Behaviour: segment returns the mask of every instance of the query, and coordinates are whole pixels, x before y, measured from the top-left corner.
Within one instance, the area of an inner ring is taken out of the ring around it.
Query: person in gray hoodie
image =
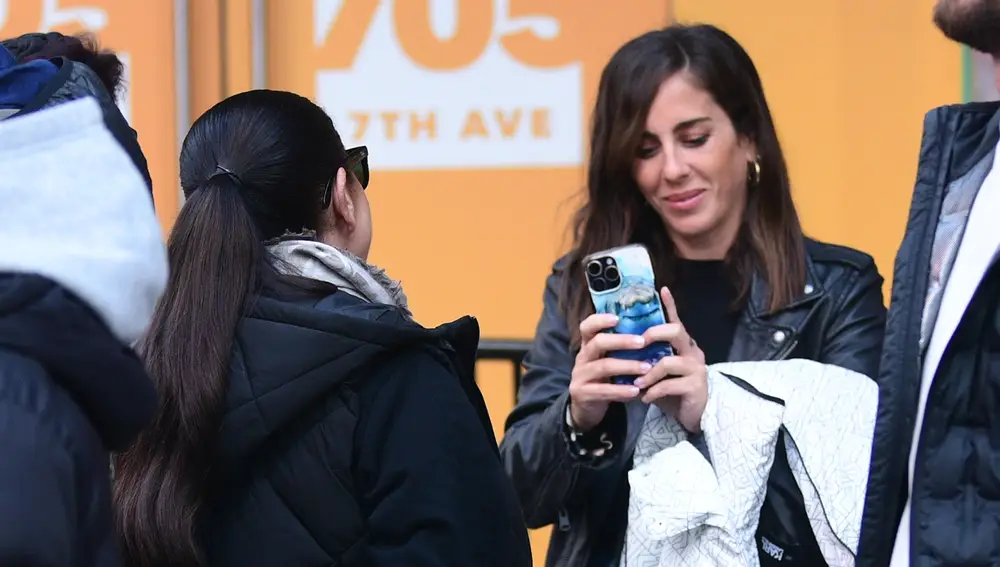
[[[0,438],[3,457],[0,462],[0,565],[102,567],[122,565],[112,522],[110,452],[126,448],[148,421],[156,406],[156,391],[130,345],[144,332],[167,280],[167,262],[160,230],[143,176],[105,123],[105,111],[95,97],[84,98],[0,121]]]

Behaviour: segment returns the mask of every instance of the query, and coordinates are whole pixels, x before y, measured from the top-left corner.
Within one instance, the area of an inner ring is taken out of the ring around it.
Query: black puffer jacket
[[[1000,554],[1000,451],[996,448],[1000,433],[1000,360],[997,323],[999,314],[996,297],[990,297],[990,287],[1000,286],[996,266],[984,279],[942,358],[929,395],[917,455],[911,505],[909,565],[930,567],[996,565]],[[919,402],[923,356],[920,345],[921,326],[931,264],[932,246],[946,190],[957,181],[965,181],[975,167],[991,157],[1000,138],[1000,103],[979,103],[944,107],[931,111],[925,119],[918,171],[905,236],[897,254],[891,302],[880,375],[880,406],[857,566],[881,567],[888,566],[906,496],[908,462]]]
[[[202,541],[211,566],[296,567],[300,566],[531,567],[530,547],[520,509],[501,464],[487,410],[473,377],[479,325],[469,317],[430,331],[406,319],[397,308],[366,303],[340,291],[315,304],[261,298],[238,328],[219,456],[211,480],[210,499],[200,525]]]
[[[138,358],[112,334],[96,313],[67,290],[37,275],[0,275],[0,445],[2,452],[0,466],[0,565],[37,566],[115,567],[121,564],[112,522],[110,487],[110,451],[124,448],[151,417],[156,401],[155,391]]]
[[[530,528],[555,524],[545,565],[552,567],[588,567],[596,537],[609,529],[609,510],[613,509],[615,488],[626,473],[648,407],[640,402],[613,404],[602,426],[616,433],[615,450],[597,462],[579,459],[569,450],[565,425],[568,390],[575,354],[569,347],[569,326],[557,306],[564,265],[560,260],[547,280],[542,313],[532,350],[527,356],[517,406],[508,419],[501,449],[508,475],[512,478]],[[881,292],[882,280],[871,257],[859,251],[809,240],[806,247],[807,284],[801,296],[783,310],[767,315],[767,285],[757,277],[752,284],[750,301],[740,317],[730,351],[730,361],[774,360],[788,358],[803,358],[841,366],[871,376],[877,372],[886,313]]]

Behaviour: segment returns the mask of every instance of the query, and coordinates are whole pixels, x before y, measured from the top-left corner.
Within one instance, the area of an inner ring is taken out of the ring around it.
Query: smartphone
[[[583,261],[588,287],[596,312],[614,314],[619,318],[616,326],[606,332],[640,335],[650,328],[667,322],[655,281],[651,260],[647,248],[637,243],[588,255]],[[618,358],[643,361],[654,365],[663,358],[674,354],[670,343],[659,342],[634,350],[612,351],[608,355]],[[637,376],[619,376],[612,379],[615,384],[632,385]]]

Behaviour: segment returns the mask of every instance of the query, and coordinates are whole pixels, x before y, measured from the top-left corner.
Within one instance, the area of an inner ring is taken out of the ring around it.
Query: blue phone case
[[[597,313],[610,313],[619,316],[618,324],[607,332],[640,335],[650,328],[667,322],[655,282],[653,270],[648,252],[643,245],[633,244],[593,254],[584,259],[584,267],[589,291]],[[609,356],[632,360],[640,360],[655,364],[664,357],[673,355],[673,348],[667,343],[654,343],[640,349],[609,352]],[[609,283],[603,278],[605,271],[595,278],[589,270],[591,265],[599,260],[602,270],[615,265],[620,275],[620,284],[604,289],[595,289],[595,283]],[[631,385],[637,376],[618,376],[613,379],[613,383]]]

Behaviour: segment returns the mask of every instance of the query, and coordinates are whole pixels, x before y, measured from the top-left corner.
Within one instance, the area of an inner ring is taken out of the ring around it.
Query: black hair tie
[[[243,184],[239,176],[229,169],[217,164],[215,173],[208,178],[211,179],[220,175],[224,175],[230,178],[232,182],[241,187]]]

